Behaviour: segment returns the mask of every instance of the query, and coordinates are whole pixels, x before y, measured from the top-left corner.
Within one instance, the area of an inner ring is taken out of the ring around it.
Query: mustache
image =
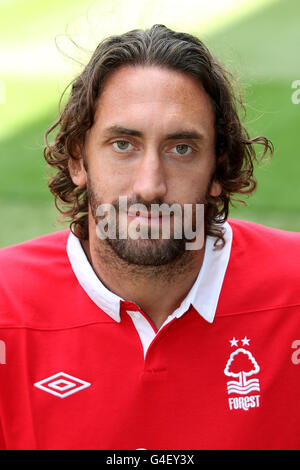
[[[184,204],[182,204],[177,201],[173,201],[169,202],[162,199],[154,199],[150,201],[138,197],[134,198],[127,198],[127,210],[132,206],[139,204],[143,206],[147,212],[151,213],[151,209],[156,209],[158,205],[160,209],[160,214],[164,215],[164,206],[166,210],[165,214],[169,214],[167,208],[171,208],[172,206],[179,207],[183,210],[184,208]],[[120,208],[120,203],[119,199],[116,199],[110,203],[118,212]],[[198,204],[203,204],[206,202],[206,198],[203,200],[199,200],[193,203],[188,203],[188,205],[196,206]]]
[[[152,205],[157,205],[162,206],[160,205],[166,204],[170,206],[175,203],[178,204],[178,203],[174,201],[170,203],[165,201],[161,199],[154,199],[150,201],[145,200],[139,197],[131,198],[127,198],[127,207],[129,207],[138,204],[144,205],[147,211],[151,211]],[[112,203],[112,204],[117,210],[119,207],[119,200],[115,199]]]

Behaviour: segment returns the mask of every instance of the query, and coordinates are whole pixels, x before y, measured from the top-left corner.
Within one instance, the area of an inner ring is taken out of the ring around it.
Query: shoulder
[[[44,331],[54,331],[67,328],[72,328],[91,323],[107,321],[107,316],[89,297],[79,283],[73,270],[69,257],[67,249],[70,233],[70,229],[50,234],[0,250],[0,328],[13,328],[15,332],[25,328]]]
[[[49,234],[27,241],[0,249],[0,276],[6,278],[11,276],[14,278],[18,273],[23,274],[27,271],[31,273],[33,267],[38,268],[43,267],[49,263],[57,261],[65,256],[67,240],[70,232],[69,230],[64,230]]]
[[[52,294],[61,283],[62,278],[68,277],[70,270],[70,265],[67,254],[66,247],[70,230],[65,230],[49,234],[15,245],[0,249],[0,320],[4,321],[8,313],[11,321],[11,312],[17,312],[21,314],[35,305],[50,300]]]
[[[256,223],[248,221],[229,218],[228,222],[232,229],[235,237],[239,237],[237,241],[242,243],[242,242],[247,240],[254,244],[263,246],[271,241],[275,244],[289,244],[291,243],[299,246],[300,242],[300,233],[296,232],[279,229],[266,226]]]
[[[300,233],[273,228],[251,222],[234,219],[227,219],[232,231],[232,243],[229,261],[223,285],[223,295],[230,310],[248,311],[270,308],[277,306],[287,306],[300,305],[300,265],[299,261],[300,245]]]
[[[252,263],[257,262],[261,265],[265,263],[270,263],[274,266],[282,267],[286,266],[299,271],[300,267],[299,262],[300,236],[298,232],[287,231],[269,227],[259,224],[251,222],[234,219],[228,219],[228,222],[232,229],[233,236],[232,239],[232,252],[243,256],[244,259]]]

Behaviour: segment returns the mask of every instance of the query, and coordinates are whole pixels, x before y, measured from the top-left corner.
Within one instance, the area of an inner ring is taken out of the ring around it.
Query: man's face
[[[85,144],[85,163],[71,161],[69,167],[74,183],[78,185],[86,184],[89,197],[89,228],[90,242],[100,243],[95,237],[96,211],[100,204],[114,204],[116,208],[120,196],[127,196],[129,205],[135,203],[142,203],[150,210],[150,205],[155,203],[180,204],[190,204],[203,203],[207,195],[218,196],[222,189],[217,181],[211,182],[215,161],[215,141],[214,116],[208,95],[197,81],[191,77],[180,72],[154,66],[130,66],[126,65],[119,68],[110,76],[98,101],[94,124],[87,134]],[[142,265],[156,265],[169,263],[185,251],[183,240],[176,240],[172,239],[106,240],[117,255],[130,263]],[[143,224],[149,224],[151,219],[144,213]],[[133,218],[126,214],[129,225]]]

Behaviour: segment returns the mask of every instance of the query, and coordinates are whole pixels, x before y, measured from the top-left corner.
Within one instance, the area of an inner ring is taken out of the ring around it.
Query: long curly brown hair
[[[263,136],[251,138],[241,122],[239,112],[245,109],[240,94],[235,92],[233,77],[211,54],[205,45],[196,37],[186,33],[176,32],[163,25],[157,24],[146,30],[133,30],[123,34],[109,37],[100,42],[82,73],[73,80],[71,92],[66,104],[60,114],[59,118],[45,133],[44,157],[49,165],[57,170],[56,174],[49,179],[49,187],[55,198],[56,207],[66,217],[70,218],[70,228],[82,240],[88,239],[88,198],[86,186],[75,186],[69,173],[68,162],[70,158],[78,158],[78,150],[83,151],[86,133],[93,125],[96,106],[106,81],[114,70],[122,65],[136,65],[161,66],[188,74],[196,78],[202,85],[210,98],[214,110],[216,135],[215,150],[215,171],[213,177],[221,184],[222,192],[218,197],[208,197],[205,209],[205,226],[206,234],[216,237],[215,245],[224,246],[224,236],[221,226],[229,215],[229,204],[234,200],[246,204],[234,196],[238,194],[251,194],[255,189],[257,184],[254,174],[254,164],[264,157],[269,149],[271,156],[273,152],[272,142]],[[49,133],[58,129],[54,142],[50,144],[48,140]],[[255,143],[263,146],[263,151],[258,158],[254,147]]]

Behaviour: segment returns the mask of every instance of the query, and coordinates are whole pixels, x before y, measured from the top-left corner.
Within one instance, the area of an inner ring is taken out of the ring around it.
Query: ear
[[[222,187],[220,183],[216,180],[213,180],[210,187],[209,194],[211,196],[216,197],[220,195],[222,191]]]
[[[87,178],[86,171],[84,167],[83,160],[82,156],[81,158],[69,158],[68,165],[70,175],[73,182],[76,186],[82,186],[86,184]]]

